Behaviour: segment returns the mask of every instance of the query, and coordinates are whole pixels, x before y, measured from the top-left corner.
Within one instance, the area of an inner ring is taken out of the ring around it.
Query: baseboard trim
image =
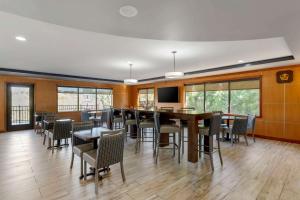
[[[260,138],[279,141],[285,142],[294,143],[300,144],[300,141],[299,140],[295,140],[283,138],[272,137],[270,136],[259,135],[255,135],[255,137]],[[249,136],[251,136],[250,134]]]

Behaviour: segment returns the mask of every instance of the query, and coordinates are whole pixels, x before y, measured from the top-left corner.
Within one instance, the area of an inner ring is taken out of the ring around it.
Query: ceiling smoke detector
[[[134,17],[138,14],[138,12],[137,8],[134,7],[129,5],[125,5],[127,6],[122,6],[119,11],[121,16],[129,18]]]

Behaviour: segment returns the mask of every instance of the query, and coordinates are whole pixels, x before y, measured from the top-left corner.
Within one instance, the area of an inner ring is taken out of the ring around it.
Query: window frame
[[[97,102],[98,104],[98,100],[97,96],[98,94],[97,90],[100,89],[112,90],[111,91],[111,97],[112,95],[111,102],[111,106],[113,106],[113,92],[114,92],[113,88],[106,88],[90,87],[74,86],[58,85],[56,87],[56,96],[57,102],[56,111],[60,113],[67,112],[81,112],[85,110],[80,110],[79,107],[79,95],[83,93],[81,93],[79,92],[80,88],[87,89],[95,89],[96,91],[95,96],[96,94],[96,111],[100,110],[98,108]],[[59,108],[58,96],[58,92],[59,94],[58,89],[59,87],[74,88],[78,89],[77,90],[77,110],[75,111],[59,111],[58,106]]]
[[[259,115],[255,116],[258,118],[262,118],[262,76],[255,76],[257,77],[240,78],[236,79],[222,80],[210,81],[187,84],[184,85],[184,87],[192,85],[204,85],[204,107],[203,109],[205,113],[206,111],[206,92],[207,92],[206,88],[206,84],[217,83],[221,83],[228,82],[228,113],[232,112],[231,111],[231,84],[232,82],[247,81],[255,80],[259,81]],[[186,103],[187,102],[186,97],[186,92],[187,94],[186,90],[184,95],[185,101],[185,106],[187,106]]]

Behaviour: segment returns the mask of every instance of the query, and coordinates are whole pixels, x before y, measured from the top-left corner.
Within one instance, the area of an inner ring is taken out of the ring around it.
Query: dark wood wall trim
[[[50,77],[54,77],[74,79],[86,80],[97,81],[111,82],[118,83],[123,83],[123,81],[121,80],[110,79],[100,78],[91,77],[83,76],[70,75],[64,74],[52,73],[35,71],[25,70],[14,69],[6,68],[0,68],[0,73],[1,71],[4,72],[12,73],[23,74],[36,75]]]

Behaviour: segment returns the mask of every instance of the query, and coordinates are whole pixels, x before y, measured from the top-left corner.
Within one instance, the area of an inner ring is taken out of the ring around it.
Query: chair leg
[[[99,171],[96,167],[95,169],[95,193],[98,194],[98,184],[99,178],[98,173]]]
[[[218,144],[218,151],[221,164],[222,166],[223,164],[222,155],[221,154],[220,141],[218,140],[217,144],[218,142],[217,146]]]
[[[123,183],[124,182],[126,181],[124,170],[123,161],[121,161],[120,164],[121,171]]]
[[[214,167],[213,158],[212,152],[209,152],[210,161],[211,165],[212,171],[214,171]]]
[[[70,169],[72,169],[73,165],[74,157],[74,153],[72,152],[71,160]]]
[[[252,134],[253,142],[256,142],[254,132],[254,130]]]
[[[179,132],[178,135],[179,133],[178,137],[178,141],[179,139],[178,144],[178,163],[180,163],[180,159],[181,149],[181,137],[182,139],[181,134],[183,133]]]
[[[244,134],[245,141],[247,146],[248,146],[248,143],[247,136],[248,135]]]
[[[156,152],[155,163],[156,165],[158,161],[159,149],[160,141],[160,137],[161,136],[157,135],[157,139],[156,148]]]
[[[137,128],[137,135],[136,139],[135,152],[137,153],[139,150],[140,136],[140,130],[141,129]]]
[[[44,134],[43,145],[45,145],[46,139],[46,134]]]
[[[128,127],[125,123],[125,139],[127,143],[127,137],[128,131]]]
[[[182,129],[181,135],[182,149],[182,154],[184,154],[184,126]]]
[[[231,133],[230,132],[231,144],[233,147],[233,134]]]
[[[84,161],[84,180],[86,180],[87,176],[87,163],[88,162]]]
[[[52,155],[54,152],[54,139],[52,138],[51,142],[52,140]]]
[[[152,141],[152,147],[154,151],[155,145],[154,146],[155,141],[155,132],[153,127],[152,129],[152,138],[153,136]]]
[[[198,154],[199,152],[199,158],[201,158],[202,150],[202,136],[203,135],[199,134],[199,149]]]
[[[80,174],[82,177],[83,173],[83,164],[84,160],[83,162],[83,157],[81,154],[80,159]]]
[[[175,157],[176,149],[176,147],[175,142],[176,144],[175,137],[175,133],[171,133],[173,134],[173,157]]]

